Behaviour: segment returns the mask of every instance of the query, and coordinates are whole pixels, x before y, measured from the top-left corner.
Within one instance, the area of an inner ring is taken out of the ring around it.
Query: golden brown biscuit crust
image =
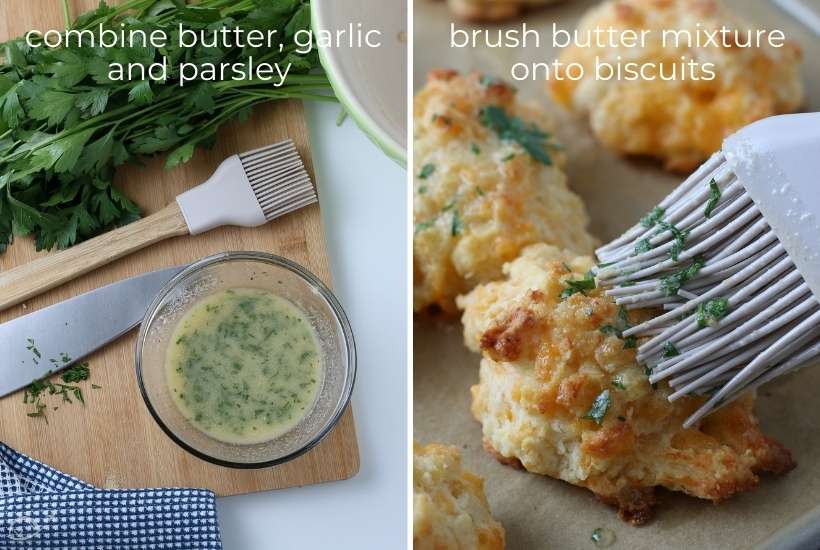
[[[686,397],[669,404],[667,397],[672,391],[663,382],[653,389],[635,358],[635,350],[605,326],[617,326],[623,317],[616,306],[597,289],[559,299],[566,279],[577,279],[592,266],[591,258],[573,258],[571,254],[546,245],[533,245],[505,269],[508,279],[483,285],[458,300],[464,311],[465,338],[467,345],[482,352],[479,383],[472,388],[474,416],[482,423],[486,448],[506,463],[517,461],[528,471],[555,477],[592,490],[601,500],[618,507],[622,519],[638,525],[649,520],[654,503],[654,487],[659,486],[716,502],[757,486],[759,472],[783,474],[795,466],[789,451],[762,433],[752,411],[754,395],[747,395],[717,411],[692,429],[682,429],[682,422],[702,403],[703,397]],[[603,417],[589,417],[595,402],[605,391],[609,396]],[[634,325],[649,313],[629,311],[628,318]]]

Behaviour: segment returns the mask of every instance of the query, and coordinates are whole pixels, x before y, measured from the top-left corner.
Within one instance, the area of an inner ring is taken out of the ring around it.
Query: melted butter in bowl
[[[320,279],[295,262],[263,252],[225,252],[194,262],[166,284],[148,309],[137,337],[135,362],[137,381],[147,408],[159,426],[176,444],[199,458],[221,466],[236,468],[263,468],[285,463],[309,451],[328,435],[344,413],[352,393],[356,370],[355,343],[350,325],[340,303]]]
[[[181,412],[197,429],[220,441],[236,444],[255,444],[273,439],[292,429],[309,413],[315,401],[321,378],[321,356],[316,335],[304,313],[289,301],[265,290],[249,288],[226,289],[203,299],[193,306],[179,322],[171,337],[166,363],[168,383],[175,403]]]

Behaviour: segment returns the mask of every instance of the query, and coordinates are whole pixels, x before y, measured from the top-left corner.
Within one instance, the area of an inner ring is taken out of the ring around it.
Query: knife
[[[0,324],[0,398],[28,385],[34,380],[64,369],[127,332],[141,322],[149,306],[163,286],[186,266],[179,266],[152,272],[120,281]]]

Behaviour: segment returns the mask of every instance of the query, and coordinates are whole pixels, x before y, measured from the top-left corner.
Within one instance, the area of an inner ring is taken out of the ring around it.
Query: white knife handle
[[[49,254],[19,267],[0,273],[0,310],[15,305],[126,255],[169,237],[189,234],[188,227],[175,200],[163,209],[149,216],[59,252]]]

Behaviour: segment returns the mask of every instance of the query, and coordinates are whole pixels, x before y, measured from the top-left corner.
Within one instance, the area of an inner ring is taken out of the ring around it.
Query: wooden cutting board
[[[21,391],[0,400],[0,439],[15,449],[95,485],[107,487],[147,487],[180,486],[208,488],[223,496],[351,478],[359,469],[359,457],[352,414],[349,407],[337,426],[319,446],[296,460],[277,467],[259,470],[237,470],[214,466],[187,453],[165,435],[149,414],[137,388],[133,357],[136,330],[89,357],[91,380],[99,389],[84,385],[86,406],[68,404],[49,414],[48,422],[27,416],[31,405],[24,405]],[[301,264],[330,284],[329,266],[318,204],[256,229],[220,228],[203,235],[174,238],[130,256],[0,314],[1,322],[113,282],[159,268],[184,264],[217,252],[229,250],[259,250],[281,255]],[[308,133],[301,102],[287,101],[256,108],[250,121],[223,128],[214,149],[198,152],[187,165],[165,172],[162,159],[151,160],[143,167],[125,167],[117,173],[117,183],[149,215],[172,201],[179,193],[208,178],[224,157],[288,138],[292,138],[312,175]],[[23,33],[30,29],[44,30],[63,26],[60,0],[3,0],[0,4],[0,41]],[[18,239],[0,259],[0,270],[10,269],[38,257],[31,239]],[[71,4],[74,15],[95,6],[98,0],[74,0]]]

